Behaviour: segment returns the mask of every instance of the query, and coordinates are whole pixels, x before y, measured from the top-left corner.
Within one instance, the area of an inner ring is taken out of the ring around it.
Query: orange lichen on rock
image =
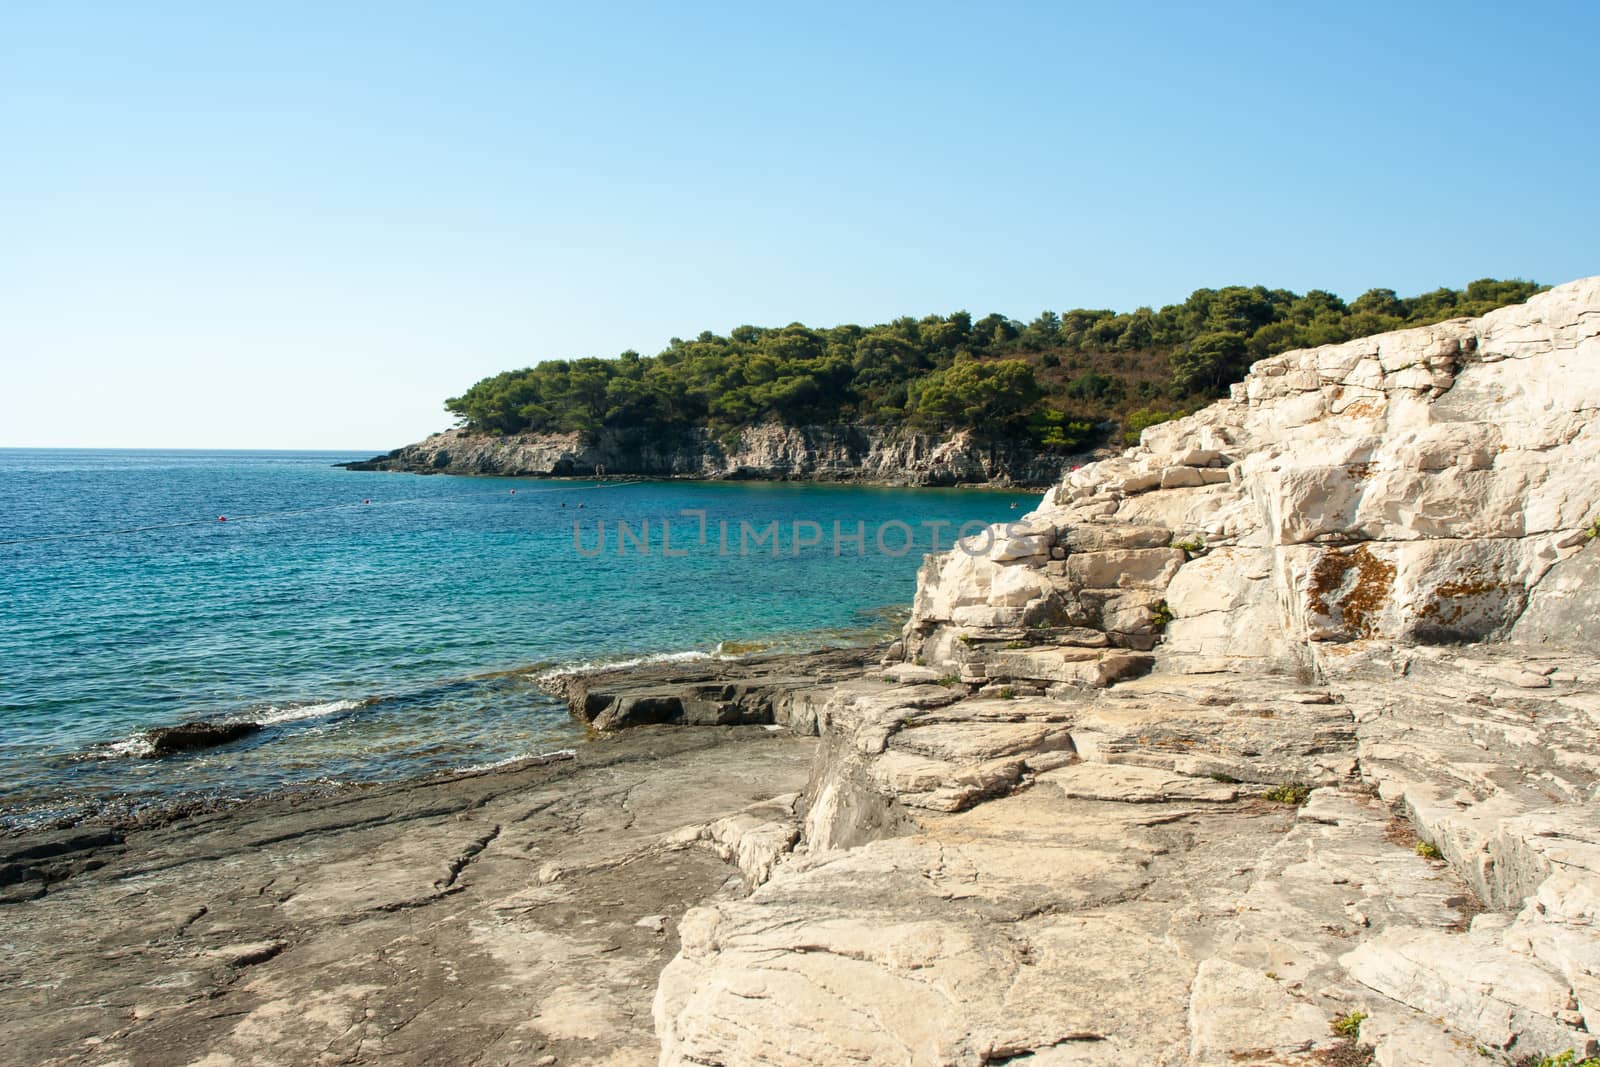
[[[1313,568],[1308,589],[1308,605],[1313,613],[1339,620],[1352,637],[1368,638],[1378,636],[1378,617],[1390,600],[1396,571],[1394,565],[1372,554],[1365,543],[1348,552],[1336,550],[1326,551]]]
[[[1505,596],[1507,592],[1506,582],[1496,573],[1486,577],[1475,568],[1470,571],[1465,567],[1457,567],[1457,579],[1439,584],[1433,591],[1434,599],[1420,610],[1419,617],[1448,626],[1460,620],[1472,600],[1488,595]]]
[[[1361,398],[1352,402],[1339,413],[1341,417],[1356,419],[1369,418],[1375,418],[1383,415],[1387,406],[1386,402],[1373,398]]]

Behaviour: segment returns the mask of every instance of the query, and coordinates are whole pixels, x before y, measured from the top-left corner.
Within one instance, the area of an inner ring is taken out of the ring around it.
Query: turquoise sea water
[[[1034,495],[745,483],[594,483],[348,472],[331,466],[353,454],[0,450],[0,824],[28,823],[209,797],[240,798],[268,790],[378,780],[478,766],[573,744],[582,734],[537,682],[542,672],[651,656],[714,655],[722,642],[761,642],[799,648],[888,633],[911,598],[917,565],[936,533],[926,522],[1000,522],[1031,508]],[[141,756],[140,730],[196,719],[259,721],[267,729],[223,748],[157,759]],[[636,534],[648,520],[650,553],[616,547],[619,520]],[[740,523],[759,533],[779,522],[779,557],[747,535],[740,555]],[[835,521],[846,538],[863,525],[866,551],[832,536]],[[671,555],[662,554],[662,521],[671,523]],[[705,545],[699,519],[680,512],[706,512]]]

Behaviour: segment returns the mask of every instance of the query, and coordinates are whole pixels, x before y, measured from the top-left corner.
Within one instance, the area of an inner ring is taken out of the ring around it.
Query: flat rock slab
[[[1064,724],[972,722],[961,724],[938,724],[903,728],[889,739],[889,748],[952,762],[978,762],[999,757],[1059,750],[1072,750],[1070,727]]]
[[[129,833],[5,841],[8,853],[45,852],[77,872],[40,886],[41,897],[0,907],[6,933],[0,946],[0,1058],[16,1063],[289,1064],[380,1061],[401,1064],[541,1062],[648,1065],[658,1057],[649,1010],[658,972],[678,948],[678,919],[691,904],[745,894],[740,862],[762,877],[794,837],[793,795],[805,781],[816,742],[758,728],[684,729],[657,727],[584,745],[572,761],[542,767],[377,788],[304,805],[275,801]]]
[[[681,954],[663,973],[654,1009],[665,1064],[889,1062],[913,1064],[1168,1064],[1186,1067],[1361,1062],[1456,1065],[1465,1057],[1512,1065],[1526,1052],[1590,1054],[1600,990],[1600,898],[1594,890],[1600,847],[1591,801],[1600,733],[1572,682],[1511,702],[1485,695],[1483,664],[1417,650],[1410,677],[1386,664],[1377,676],[1348,675],[1324,690],[1272,676],[1158,674],[1058,700],[963,700],[928,709],[908,706],[916,687],[844,686],[831,700],[801,851],[750,897],[707,904],[685,916]],[[1475,883],[1533,893],[1484,915]],[[1585,677],[1586,665],[1552,658],[1543,677]]]
[[[1081,763],[1047,772],[1039,777],[1039,786],[1058,791],[1064,798],[1139,803],[1162,802],[1173,800],[1223,802],[1236,800],[1242,794],[1239,786],[1181,775],[1159,769],[1132,765],[1096,764]]]
[[[605,732],[649,724],[680,723],[692,725],[789,724],[789,707],[796,692],[859,675],[882,654],[879,648],[851,647],[799,654],[761,654],[723,659],[654,663],[551,677],[547,685],[566,699],[573,715]],[[918,681],[937,681],[936,675]]]
[[[1177,1063],[1167,1054],[1186,1045],[1187,1003],[1197,961],[1169,936],[1173,893],[1197,907],[1251,855],[1282,832],[1287,811],[1229,812],[1172,805],[1063,804],[1058,794],[1035,788],[955,815],[926,817],[923,832],[795,861],[748,899],[699,907],[684,918],[682,953],[663,974],[655,1007],[665,1063],[836,1063],[983,1064],[1030,1056],[1029,1062],[1076,1064]]]

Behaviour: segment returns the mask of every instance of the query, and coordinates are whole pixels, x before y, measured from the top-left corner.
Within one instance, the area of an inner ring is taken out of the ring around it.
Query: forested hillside
[[[729,430],[768,419],[794,425],[856,422],[934,431],[973,429],[1067,451],[1090,447],[1116,432],[1132,438],[1145,426],[1186,413],[1223,394],[1253,361],[1276,353],[1465,316],[1523,301],[1542,287],[1530,282],[1483,279],[1458,290],[1444,288],[1406,299],[1387,289],[1372,289],[1349,303],[1322,289],[1303,293],[1244,286],[1196,290],[1184,303],[1117,314],[1108,310],[1045,311],[1026,324],[995,313],[975,320],[965,311],[866,327],[740,326],[724,336],[705,331],[693,340],[676,339],[654,358],[629,350],[614,359],[551,360],[484,379],[445,405],[470,432],[501,433],[640,428],[664,432],[697,425]]]

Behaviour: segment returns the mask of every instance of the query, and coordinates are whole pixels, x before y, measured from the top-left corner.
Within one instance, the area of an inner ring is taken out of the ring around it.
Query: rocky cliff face
[[[1256,364],[1228,401],[1146,431],[1138,448],[1072,472],[1036,512],[983,553],[956,551],[926,564],[907,636],[906,655],[968,676],[1051,683],[1052,677],[1028,673],[1046,650],[1100,646],[1147,651],[1157,644],[1175,669],[1325,667],[1360,639],[1429,644],[1504,639],[1592,648],[1600,634],[1592,614],[1569,609],[1594,565],[1582,550],[1600,506],[1600,280],[1589,278],[1487,315],[1274,357]]]
[[[872,426],[786,426],[764,423],[723,439],[703,430],[687,431],[671,439],[634,431],[603,431],[597,434],[531,434],[496,437],[449,430],[372,460],[349,465],[354,469],[480,475],[587,476],[603,465],[607,474],[703,479],[801,480],[927,486],[986,483],[1026,486],[1051,486],[1074,461],[1073,457],[1038,452],[1020,441],[981,442],[969,432],[946,437],[895,432]]]
[[[1488,315],[1258,362],[1229,400],[1147,433],[1138,449],[1072,473],[1026,521],[924,564],[912,620],[882,670],[773,704],[773,717],[823,739],[795,820],[797,846],[751,895],[690,910],[654,1001],[663,1064],[829,1063],[1126,1065],[1359,1064],[1453,1067],[1593,1055],[1600,1032],[1600,710],[1595,581],[1600,559],[1600,279],[1585,279]]]

